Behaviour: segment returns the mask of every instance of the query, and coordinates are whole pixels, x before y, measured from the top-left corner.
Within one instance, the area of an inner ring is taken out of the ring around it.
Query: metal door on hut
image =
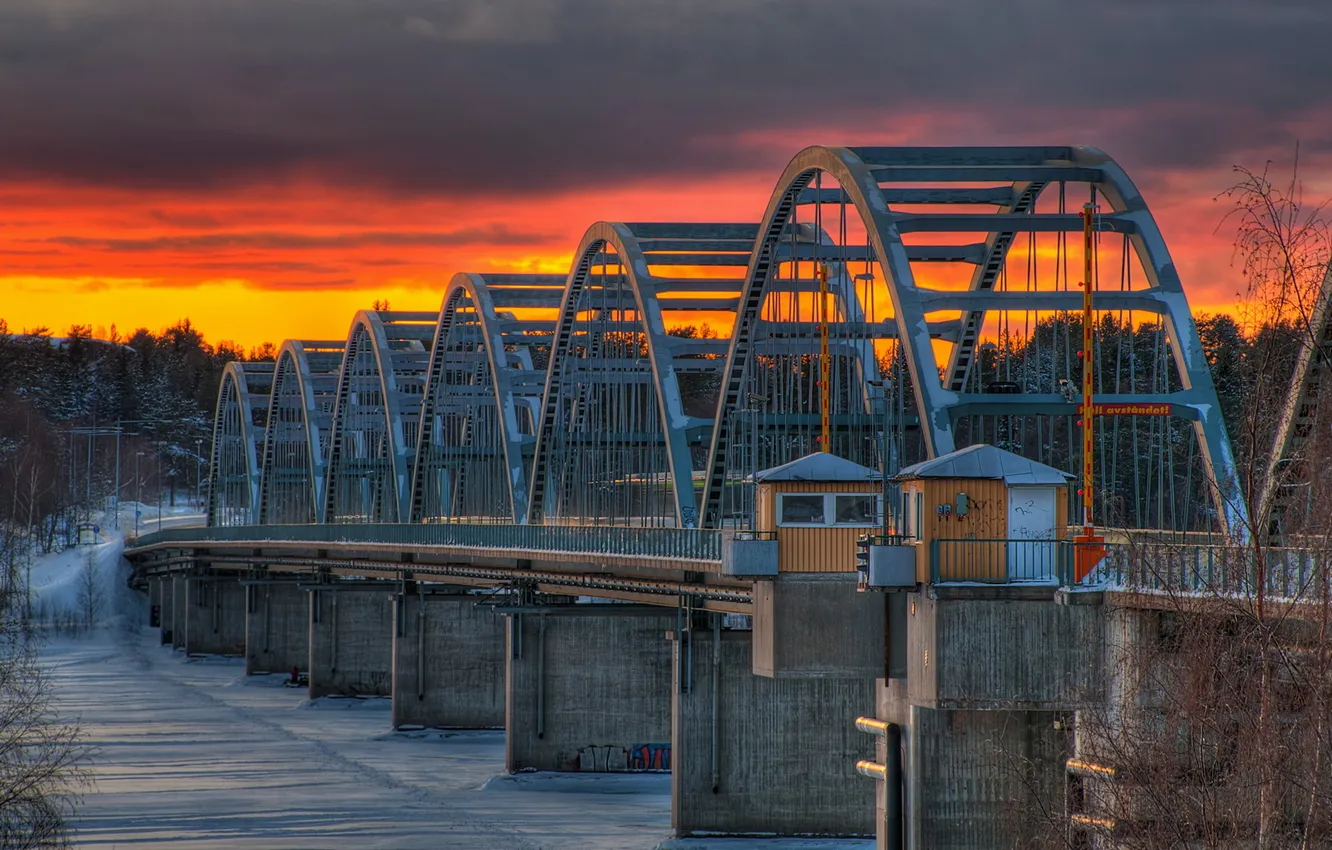
[[[1008,490],[1007,573],[1008,581],[1048,581],[1054,579],[1056,572],[1056,488],[1049,486],[1012,486]]]

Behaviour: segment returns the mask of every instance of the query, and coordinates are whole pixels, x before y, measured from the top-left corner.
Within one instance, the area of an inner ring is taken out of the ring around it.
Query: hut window
[[[781,525],[825,525],[824,495],[817,495],[782,494],[781,499]]]
[[[780,513],[779,526],[791,526],[874,527],[882,522],[880,495],[876,494],[857,493],[853,494],[783,494],[779,495]]]

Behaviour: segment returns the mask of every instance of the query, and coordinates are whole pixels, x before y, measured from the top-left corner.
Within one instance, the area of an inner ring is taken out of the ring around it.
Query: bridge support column
[[[1102,608],[1097,594],[1058,595],[1053,588],[980,588],[940,586],[927,593],[907,594],[907,668],[903,677],[878,680],[877,716],[900,732],[901,787],[866,778],[862,781],[877,786],[876,822],[879,848],[899,846],[912,850],[985,850],[996,847],[1064,844],[1066,761],[1072,754],[1074,709],[1095,697],[1101,686]],[[889,794],[899,794],[902,822],[889,821]],[[887,736],[877,739],[877,763],[888,764]],[[890,843],[890,831],[901,829],[902,844]]]
[[[187,655],[199,654],[242,655],[245,650],[245,610],[246,588],[234,577],[193,577],[186,581],[187,606],[185,615],[184,648]]]
[[[671,650],[665,634],[676,622],[675,610],[625,605],[587,604],[545,608],[508,616],[506,687],[506,767],[512,772],[524,769],[598,771],[669,767],[671,668]]]
[[[170,625],[170,639],[166,638],[164,633],[164,643],[170,643],[174,649],[184,649],[186,633],[188,596],[187,578],[180,574],[175,574],[170,579],[172,586],[170,594],[171,600]]]
[[[873,742],[855,729],[854,718],[874,708],[874,680],[867,678],[772,678],[753,674],[753,632],[721,630],[716,623],[676,636],[672,740],[672,824],[678,836],[707,832],[845,835],[872,835],[874,787],[855,772],[855,761],[873,756]]]
[[[295,581],[258,584],[247,586],[247,601],[245,622],[246,634],[246,675],[264,673],[289,673],[292,669],[307,670],[309,662],[310,606],[306,593]]]
[[[385,585],[358,587],[352,581],[309,592],[309,697],[315,698],[332,694],[389,696],[391,692],[392,645],[392,602],[394,595]]]
[[[416,726],[465,728],[502,728],[505,721],[505,620],[489,607],[478,605],[480,597],[462,592],[408,593],[399,597],[394,609],[392,689],[392,726]]]
[[[173,579],[169,576],[159,576],[149,579],[150,595],[150,625],[159,628],[160,644],[170,644],[172,638],[171,633],[174,610],[172,594],[173,586]],[[156,617],[151,616],[155,609]]]

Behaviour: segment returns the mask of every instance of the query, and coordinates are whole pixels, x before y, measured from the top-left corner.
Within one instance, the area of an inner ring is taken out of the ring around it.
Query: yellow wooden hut
[[[883,476],[879,471],[828,453],[815,453],[756,474],[756,527],[759,532],[774,534],[777,540],[778,572],[855,572],[856,541],[862,535],[875,533],[883,527]]]
[[[1072,477],[1063,471],[987,444],[978,444],[902,469],[895,479],[901,486],[902,531],[916,547],[917,581],[930,582],[932,574],[943,580],[1002,582],[1051,580],[1057,576],[1061,554],[1058,542],[1067,527],[1068,482]]]

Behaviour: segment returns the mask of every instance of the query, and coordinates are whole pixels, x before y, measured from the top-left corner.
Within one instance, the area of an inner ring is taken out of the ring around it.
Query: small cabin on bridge
[[[1058,574],[1059,541],[1068,522],[1068,481],[1073,477],[1058,469],[987,444],[977,444],[902,469],[895,479],[901,486],[903,532],[917,548],[916,570],[919,583],[933,580],[1000,582],[1053,580]]]
[[[873,534],[883,527],[883,476],[881,472],[829,453],[815,453],[756,474],[756,530],[776,537],[779,572],[855,572],[856,540],[863,535]]]

